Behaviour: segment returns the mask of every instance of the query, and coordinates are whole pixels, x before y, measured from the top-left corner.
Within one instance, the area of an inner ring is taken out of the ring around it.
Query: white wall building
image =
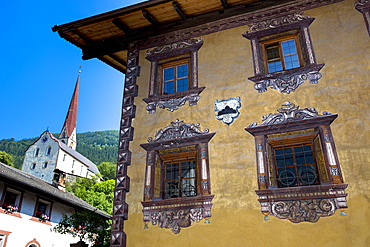
[[[49,230],[58,223],[62,217],[62,213],[70,215],[77,210],[81,210],[86,209],[95,212],[105,218],[110,218],[110,215],[98,210],[84,201],[68,192],[62,191],[41,179],[16,169],[0,163],[0,247],[65,247],[73,243],[79,242],[79,238],[74,238],[69,235],[62,235]],[[10,206],[14,206],[19,209],[11,213],[7,211]],[[42,215],[46,215],[50,219],[41,220]]]

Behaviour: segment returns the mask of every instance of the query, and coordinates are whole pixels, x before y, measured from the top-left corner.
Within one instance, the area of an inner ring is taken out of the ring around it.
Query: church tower
[[[74,91],[69,107],[65,121],[61,132],[58,138],[61,141],[74,150],[76,150],[76,143],[77,145],[76,136],[76,125],[77,119],[78,99],[80,76],[81,70],[79,70],[79,72]]]

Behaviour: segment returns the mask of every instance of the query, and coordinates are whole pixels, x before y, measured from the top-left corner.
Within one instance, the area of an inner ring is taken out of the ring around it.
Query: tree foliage
[[[117,158],[118,148],[118,135],[119,135],[117,130],[111,130],[107,131],[90,132],[77,134],[77,151],[86,157],[94,163],[99,164],[103,162],[116,162]],[[20,169],[22,165],[25,153],[28,147],[36,141],[38,137],[34,138],[24,139],[17,141],[13,138],[9,139],[4,139],[0,140],[0,151],[4,151],[13,156],[13,163],[16,168]],[[58,137],[58,134],[54,134],[54,136]]]
[[[108,247],[110,238],[110,228],[111,222],[102,216],[90,211],[84,210],[86,211],[76,212],[69,216],[63,214],[61,221],[54,227],[53,226],[52,231],[62,234],[69,234],[80,239],[80,241],[90,241],[97,247]]]
[[[13,166],[12,161],[12,156],[6,152],[4,151],[0,151],[0,163],[1,163],[5,164],[9,166]]]
[[[78,177],[75,183],[66,186],[67,191],[71,192],[71,193],[97,208],[107,213],[108,214],[112,214],[113,206],[113,199],[114,195],[113,193],[115,184],[114,180],[109,180],[101,182],[98,182],[98,179],[92,179],[82,178]]]
[[[116,171],[116,164],[112,162],[102,162],[101,164],[97,166],[102,177],[105,180],[115,179]]]

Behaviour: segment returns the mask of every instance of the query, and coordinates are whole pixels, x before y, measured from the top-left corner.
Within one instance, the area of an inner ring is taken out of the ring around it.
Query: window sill
[[[337,209],[347,208],[345,190],[349,184],[339,184],[321,185],[297,187],[256,190],[256,193],[259,197],[258,201],[261,203],[261,210],[264,215],[268,215],[270,214],[281,219],[287,219],[294,223],[305,222],[309,222],[313,223],[318,221],[320,217],[325,217],[333,215]]]
[[[22,218],[20,212],[9,212],[1,208],[0,209],[0,213],[6,214],[12,216],[20,218]]]
[[[205,89],[205,87],[201,87],[199,88],[194,88],[184,91],[166,95],[155,96],[147,98],[144,98],[143,101],[147,103],[147,105],[146,110],[150,113],[155,113],[156,111],[156,107],[162,108],[172,112],[176,110],[181,106],[183,106],[186,102],[187,101],[189,102],[189,106],[196,105],[200,98],[199,94]]]
[[[41,220],[38,218],[33,216],[33,217],[30,218],[31,222],[32,221],[38,222],[49,226],[53,226],[52,225],[50,221],[45,221]]]
[[[310,84],[317,84],[322,75],[319,72],[325,64],[311,64],[304,67],[296,68],[294,69],[267,74],[260,74],[253,77],[247,78],[255,83],[254,87],[259,93],[266,92],[268,87],[275,89],[282,93],[286,93],[288,94],[295,91],[299,85],[303,84],[307,79]]]
[[[170,229],[175,234],[180,232],[181,228],[185,228],[191,226],[194,222],[198,222],[203,219],[209,220],[207,219],[211,217],[212,201],[214,195],[202,195],[204,196],[199,196],[183,198],[176,198],[163,200],[153,201],[146,201],[142,202],[143,207],[144,219],[144,223],[152,222],[152,225],[157,225],[161,228],[165,228]]]

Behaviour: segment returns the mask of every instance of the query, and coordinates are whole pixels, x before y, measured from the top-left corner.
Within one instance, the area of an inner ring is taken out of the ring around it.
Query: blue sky
[[[31,1],[21,0],[19,1],[5,1],[2,5],[2,13],[0,17],[0,28],[1,32],[0,45],[2,52],[0,59],[0,139],[14,138],[18,140],[39,136],[48,128],[51,133],[59,133],[63,125],[78,74],[79,65],[82,67],[77,125],[77,133],[106,130],[119,129],[120,109],[121,105],[124,75],[97,59],[83,61],[81,50],[60,37],[57,33],[52,32],[51,27],[57,24],[59,25],[127,6],[139,2],[134,0],[58,0],[45,0]]]

